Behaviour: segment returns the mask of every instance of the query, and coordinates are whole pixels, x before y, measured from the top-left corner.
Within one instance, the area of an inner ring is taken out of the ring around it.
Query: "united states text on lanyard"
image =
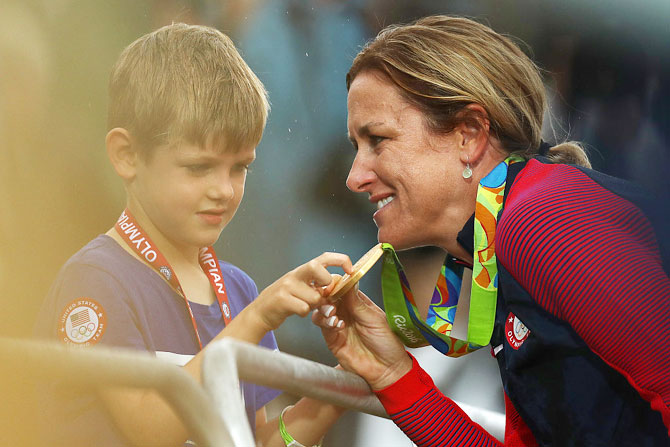
[[[176,275],[167,260],[151,240],[138,225],[129,210],[125,209],[122,213],[114,227],[117,232],[127,244],[139,257],[143,259],[171,285],[183,298],[187,307],[200,348],[203,348],[196,321],[189,302],[185,295]],[[199,262],[202,269],[206,274],[214,290],[225,324],[228,325],[231,320],[231,313],[223,278],[216,255],[212,247],[201,248],[199,255]]]

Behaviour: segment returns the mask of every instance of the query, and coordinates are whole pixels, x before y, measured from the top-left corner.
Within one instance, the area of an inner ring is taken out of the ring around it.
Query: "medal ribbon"
[[[138,225],[129,210],[125,209],[115,224],[115,230],[132,250],[166,280],[170,285],[184,300],[188,310],[199,346],[202,351],[203,345],[199,335],[196,321],[189,302],[185,295],[176,275],[167,260],[151,240]],[[199,253],[199,262],[202,269],[206,274],[215,293],[225,324],[228,325],[231,320],[231,312],[221,270],[215,252],[211,246],[202,248]]]
[[[388,322],[394,332],[407,347],[417,347],[429,344],[447,356],[458,357],[474,351],[489,343],[493,331],[497,297],[497,267],[494,247],[497,219],[503,204],[508,165],[523,160],[517,156],[510,156],[491,171],[478,185],[475,220],[472,285],[470,295],[467,341],[450,336],[462,283],[463,268],[449,255],[442,268],[433,294],[426,321],[422,321],[404,271],[391,244],[383,244],[384,256],[382,271],[382,294]]]

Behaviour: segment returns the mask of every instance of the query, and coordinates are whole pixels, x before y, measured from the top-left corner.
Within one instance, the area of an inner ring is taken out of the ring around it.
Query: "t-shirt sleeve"
[[[37,338],[58,341],[65,344],[79,346],[103,345],[147,350],[136,323],[132,308],[127,304],[128,293],[117,279],[99,267],[84,263],[70,261],[61,269],[48,294],[38,315],[34,332]],[[95,393],[83,388],[64,385],[57,379],[47,379],[37,384],[39,410],[36,416],[51,421],[40,434],[49,445],[69,445],[75,439],[90,444],[92,439],[99,446],[121,445],[122,436],[115,427]]]
[[[74,262],[64,266],[47,297],[37,320],[36,333],[40,337],[59,340],[64,343],[82,346],[88,346],[97,344],[146,350],[147,346],[138,325],[136,314],[130,304],[129,294],[121,282],[111,274],[97,266]]]
[[[508,200],[513,204],[506,208],[496,239],[496,253],[500,262],[541,307],[569,324],[591,349],[608,364],[627,378],[630,384],[662,415],[666,426],[670,426],[670,346],[667,342],[667,335],[670,331],[670,281],[664,272],[654,233],[646,217],[635,205],[601,186],[575,168],[564,166],[559,176],[544,164],[516,182]]]

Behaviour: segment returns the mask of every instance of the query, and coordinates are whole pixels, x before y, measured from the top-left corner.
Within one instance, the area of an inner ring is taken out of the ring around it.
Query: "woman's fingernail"
[[[322,311],[325,317],[327,317],[331,316],[332,312],[334,311],[335,307],[331,305],[327,305],[323,307],[322,306]]]
[[[336,316],[331,316],[327,321],[327,325],[331,327],[335,327]]]
[[[337,324],[336,328],[337,327],[338,328],[342,328],[344,325],[344,321],[340,320]]]

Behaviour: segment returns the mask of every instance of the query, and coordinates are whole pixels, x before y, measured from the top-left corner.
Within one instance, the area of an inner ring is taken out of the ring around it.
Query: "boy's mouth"
[[[220,224],[223,220],[223,216],[226,210],[220,209],[210,209],[208,210],[201,211],[197,213],[200,218],[207,223],[212,225],[216,225]]]
[[[199,214],[221,215],[225,213],[225,209],[220,209],[216,208],[218,209],[210,209],[202,211],[199,212]]]

